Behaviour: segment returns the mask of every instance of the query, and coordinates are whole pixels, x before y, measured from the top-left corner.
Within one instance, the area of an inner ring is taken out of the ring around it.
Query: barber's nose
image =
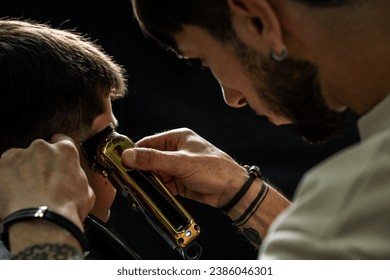
[[[220,83],[225,102],[230,106],[235,108],[239,108],[243,107],[247,105],[247,101],[246,100],[242,95],[240,91],[232,89],[221,84]]]

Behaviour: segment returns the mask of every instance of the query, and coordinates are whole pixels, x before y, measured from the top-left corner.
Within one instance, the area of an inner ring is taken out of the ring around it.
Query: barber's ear
[[[239,38],[250,47],[264,54],[269,53],[270,49],[274,49],[278,53],[283,47],[282,32],[280,22],[273,8],[267,0],[226,0],[229,6],[232,14],[232,20],[233,26]]]

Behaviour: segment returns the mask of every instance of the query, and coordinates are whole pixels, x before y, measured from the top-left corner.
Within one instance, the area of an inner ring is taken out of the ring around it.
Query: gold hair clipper
[[[132,209],[139,210],[153,227],[173,249],[178,251],[184,259],[197,259],[201,257],[202,249],[196,239],[200,233],[200,228],[191,216],[186,210],[159,179],[154,172],[138,170],[127,168],[121,164],[121,155],[124,150],[135,147],[135,145],[127,136],[118,134],[110,125],[103,130],[81,144],[82,149],[94,170],[99,173],[108,178],[112,185],[127,198]]]

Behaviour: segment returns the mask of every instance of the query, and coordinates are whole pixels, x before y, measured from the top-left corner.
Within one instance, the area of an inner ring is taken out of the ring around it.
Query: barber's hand
[[[91,188],[89,187],[87,178],[80,166],[78,152],[71,138],[61,134],[57,134],[53,136],[51,143],[46,142],[42,140],[35,140],[27,149],[11,149],[2,154],[0,161],[0,220],[11,213],[24,208],[34,207],[45,205],[51,210],[68,218],[81,228],[83,228],[82,222],[86,217],[93,206],[95,197]]]
[[[123,164],[131,168],[142,170],[154,170],[158,172],[163,180],[173,193],[205,203],[215,207],[222,207],[227,204],[245,182],[248,177],[246,170],[225,153],[220,150],[192,131],[184,128],[165,132],[153,136],[147,137],[137,142],[138,148],[129,149],[124,151],[122,155],[122,160]]]

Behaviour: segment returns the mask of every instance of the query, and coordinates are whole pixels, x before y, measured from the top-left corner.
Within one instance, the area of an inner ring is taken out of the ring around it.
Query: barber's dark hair
[[[101,48],[86,38],[74,32],[51,28],[47,25],[12,19],[1,19],[0,24],[0,92],[1,96],[0,107],[0,153],[12,147],[26,147],[34,140],[38,138],[49,140],[53,134],[59,132],[74,136],[90,131],[92,125],[95,118],[104,111],[104,99],[110,95],[114,98],[122,96],[126,93],[126,81],[124,77],[124,69],[114,62],[112,58],[105,54]]]
[[[230,11],[226,0],[136,0],[132,0],[133,12],[142,29],[145,34],[153,38],[160,43],[163,47],[177,51],[176,43],[172,35],[181,31],[183,25],[190,24],[202,27],[217,39],[223,42],[229,42],[234,35],[230,17]],[[357,0],[290,0],[300,2],[306,5],[314,7],[328,7],[339,6]]]
[[[132,0],[133,9],[134,15],[141,27],[144,33],[158,41],[162,46],[170,49],[177,50],[176,42],[173,38],[173,34],[181,31],[183,25],[188,24],[193,24],[205,28],[212,35],[222,41],[230,40],[232,27],[231,27],[230,12],[226,0],[187,0],[183,1],[171,0]]]

